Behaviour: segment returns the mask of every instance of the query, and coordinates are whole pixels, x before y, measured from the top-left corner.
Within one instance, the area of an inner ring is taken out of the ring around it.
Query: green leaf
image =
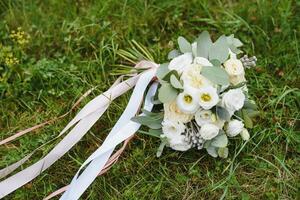
[[[155,137],[160,138],[161,133],[162,135],[162,130],[160,129],[155,129],[157,130],[151,129],[147,130],[149,131],[145,131],[139,130],[140,133]]]
[[[208,58],[209,52],[210,49],[213,43],[212,43],[209,33],[207,31],[203,31],[196,40],[197,44],[197,56],[200,57]]]
[[[216,106],[216,113],[219,118],[227,121],[230,120],[230,113],[224,108],[220,106]]]
[[[224,148],[219,148],[218,151],[218,155],[222,158],[227,158],[228,156],[228,148],[226,147],[222,147]]]
[[[222,63],[227,60],[229,53],[228,47],[229,48],[227,41],[226,36],[222,35],[211,47],[209,51],[209,60],[217,59],[218,60]]]
[[[206,148],[208,154],[211,155],[211,156],[216,158],[217,156],[218,158],[218,155],[216,147],[212,146],[210,146]]]
[[[221,134],[217,136],[212,140],[212,141],[211,145],[215,147],[226,147],[228,143],[228,139],[226,135],[225,134]]]
[[[243,44],[239,39],[235,38],[233,38],[233,44],[235,47],[239,47],[243,46]]]
[[[184,37],[180,36],[178,39],[179,48],[182,53],[187,53],[192,51],[192,49],[191,45]]]
[[[170,60],[182,54],[176,49],[173,50],[168,53],[168,59]]]
[[[225,70],[223,68],[219,67],[203,67],[201,73],[201,74],[207,78],[211,81],[217,84],[222,85],[228,85],[229,83],[229,76]]]
[[[166,145],[166,143],[165,142],[161,142],[161,143],[157,151],[156,156],[159,157],[162,155],[163,150]]]
[[[248,114],[248,113],[246,109],[242,109],[242,116],[244,120],[245,127],[248,128],[253,128],[253,123],[251,119]]]
[[[246,100],[244,103],[243,109],[244,108],[248,109],[257,110],[258,109],[257,105],[253,102],[249,100]]]
[[[209,61],[211,62],[213,66],[217,67],[221,67],[221,62],[219,60],[215,59]]]
[[[165,64],[160,64],[160,65],[157,70],[156,75],[158,78],[158,79],[162,80],[170,71],[168,68],[169,63],[163,63]]]
[[[175,100],[178,94],[178,91],[174,88],[169,83],[165,83],[160,87],[158,96],[159,100],[163,103],[171,102],[171,101]]]
[[[177,89],[183,89],[183,87],[181,83],[176,77],[173,73],[170,77],[170,82],[173,87]]]
[[[144,125],[152,129],[159,129],[163,126],[161,125],[162,119],[154,119],[148,116],[135,116],[137,117],[133,117],[131,120],[142,125]]]

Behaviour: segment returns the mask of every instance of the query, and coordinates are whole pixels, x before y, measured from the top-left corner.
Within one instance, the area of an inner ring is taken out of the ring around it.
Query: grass
[[[191,40],[204,30],[211,32],[215,38],[220,35],[233,33],[245,43],[244,51],[248,54],[258,56],[258,68],[247,71],[250,93],[261,109],[261,116],[256,119],[254,128],[251,132],[251,140],[246,144],[236,140],[230,147],[229,159],[214,159],[200,151],[193,150],[182,153],[167,149],[159,160],[155,157],[159,140],[138,134],[131,143],[117,164],[106,174],[96,180],[81,199],[279,199],[298,199],[300,186],[299,101],[300,93],[299,89],[300,61],[299,45],[300,37],[300,1],[285,0],[213,1],[203,0],[199,1],[159,0],[144,1],[140,0],[71,1],[45,0],[47,1],[19,0],[0,1],[0,38],[3,45],[12,47],[14,55],[20,60],[19,69],[10,69],[10,78],[3,79],[4,72],[0,70],[0,138],[5,138],[13,133],[64,113],[68,110],[81,94],[93,87],[98,87],[84,103],[107,89],[116,77],[109,74],[116,69],[116,64],[122,61],[116,54],[117,50],[127,48],[129,41],[133,39],[152,50],[156,62],[161,63],[165,61],[168,53],[173,47],[178,36],[182,35]],[[114,103],[110,109],[92,129],[72,150],[45,172],[33,181],[4,199],[41,199],[51,192],[69,183],[74,174],[87,157],[99,146],[126,105],[127,94]],[[75,114],[75,111],[63,120],[45,128],[29,134],[5,146],[0,146],[0,169],[16,161],[39,146],[55,137]],[[19,48],[9,39],[9,33],[19,27],[31,36],[28,44]],[[37,161],[53,147],[54,143],[39,151],[24,167]]]

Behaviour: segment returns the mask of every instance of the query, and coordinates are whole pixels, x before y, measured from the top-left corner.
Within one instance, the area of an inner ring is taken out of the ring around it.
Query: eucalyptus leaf
[[[230,113],[224,108],[220,106],[216,106],[216,113],[219,118],[225,120],[225,121],[229,121],[231,116],[230,117]]]
[[[137,117],[133,117],[131,120],[142,125],[144,125],[150,128],[155,129],[159,129],[163,126],[161,125],[162,119],[154,119],[148,116],[135,116]]]
[[[163,150],[166,145],[166,143],[165,142],[161,142],[161,143],[157,151],[156,156],[159,157],[162,155]]]
[[[211,156],[216,158],[217,156],[218,158],[217,148],[213,146],[208,146],[210,147],[206,148],[208,154],[211,155]]]
[[[139,130],[140,133],[148,135],[154,137],[160,138],[161,133],[162,135],[162,130],[160,129],[155,130],[151,129],[148,130],[150,131],[145,131]]]
[[[242,116],[244,120],[245,127],[248,128],[253,128],[253,123],[251,119],[248,114],[248,113],[246,109],[242,109]]]
[[[181,55],[180,51],[179,51],[176,49],[173,50],[168,53],[168,59],[170,60],[180,55]]]
[[[219,60],[215,59],[209,61],[211,62],[213,66],[217,67],[221,67],[221,63],[222,64]]]
[[[207,31],[203,31],[196,40],[197,44],[197,56],[200,57],[208,58],[210,47],[211,49],[212,44],[213,44],[209,34]]]
[[[192,52],[192,48],[191,45],[184,37],[180,36],[179,38],[178,36],[178,42],[180,51],[183,53],[185,53]]]
[[[228,144],[228,139],[226,135],[225,134],[221,134],[217,136],[216,136],[212,141],[211,145],[215,147],[226,147]]]
[[[227,42],[226,36],[222,35],[211,47],[209,50],[209,60],[217,59],[218,60],[222,63],[227,60],[227,59],[229,55],[229,49],[228,51],[229,46]]]
[[[170,77],[170,82],[173,87],[177,89],[183,89],[183,87],[181,83],[176,77],[173,73]]]
[[[233,38],[233,44],[235,47],[239,47],[243,46],[243,44],[239,39],[235,38]]]
[[[258,107],[257,106],[255,103],[249,100],[246,100],[244,103],[244,104],[243,108],[255,110],[257,110]]]
[[[164,78],[170,71],[168,68],[169,63],[163,63],[165,64],[160,64],[160,65],[157,70],[156,75],[160,80]]]
[[[169,83],[165,83],[160,87],[158,96],[159,100],[163,103],[171,102],[171,101],[175,100],[178,94],[178,91],[174,88]]]
[[[201,73],[204,76],[211,81],[217,84],[222,85],[228,85],[229,83],[229,76],[225,70],[223,68],[219,67],[203,67]]]
[[[222,158],[227,158],[228,156],[228,152],[229,152],[227,147],[222,147],[224,148],[219,148],[218,151],[218,155]]]

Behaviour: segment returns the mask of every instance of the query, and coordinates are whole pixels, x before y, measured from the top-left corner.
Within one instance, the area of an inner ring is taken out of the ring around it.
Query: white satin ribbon
[[[73,179],[68,189],[61,198],[63,200],[78,199],[92,182],[93,182],[97,175],[102,169],[112,153],[116,146],[131,136],[139,129],[141,125],[130,120],[135,116],[139,109],[139,105],[143,100],[143,96],[146,89],[151,80],[155,77],[156,70],[149,70],[147,73],[143,74],[137,83],[129,102],[125,110],[120,118],[105,140],[101,147],[98,148],[83,164]],[[154,96],[157,89],[157,83],[153,83],[150,88],[145,99],[144,105],[144,109],[151,111],[153,106],[150,99]],[[84,171],[79,175],[79,174],[84,167],[86,167]]]
[[[110,89],[106,92],[102,94],[95,98],[86,105],[75,117],[66,127],[60,134],[61,135],[69,129],[74,125],[76,126],[64,137],[62,141],[57,144],[44,158],[32,165],[12,176],[0,182],[0,198],[2,198],[14,191],[25,184],[32,180],[48,168],[68,151],[82,138],[98,119],[99,119],[109,106],[110,102],[121,95],[126,92],[134,86],[138,80],[140,80],[142,75],[155,72],[157,65],[154,63],[145,61],[138,64],[137,67],[144,67],[142,68],[152,67],[152,68],[138,75],[134,76]]]

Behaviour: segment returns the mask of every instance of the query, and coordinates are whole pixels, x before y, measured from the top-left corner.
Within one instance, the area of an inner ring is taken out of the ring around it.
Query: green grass
[[[116,77],[109,75],[122,60],[116,55],[117,49],[126,49],[130,40],[134,39],[151,50],[158,63],[166,61],[167,54],[173,47],[178,36],[182,35],[191,40],[204,30],[208,30],[215,38],[220,35],[233,33],[245,43],[244,50],[247,54],[258,56],[258,68],[246,71],[250,93],[261,109],[261,116],[255,120],[255,126],[251,133],[251,140],[245,145],[240,141],[233,142],[230,146],[230,154],[228,159],[214,159],[202,151],[191,150],[183,153],[166,150],[158,160],[155,155],[159,144],[158,139],[138,134],[115,166],[106,174],[96,180],[81,199],[248,199],[299,199],[300,177],[299,97],[300,53],[300,5],[299,1],[279,0],[220,1],[198,0],[187,1],[159,0],[144,1],[140,0],[71,1],[48,0],[44,1],[24,0],[0,1],[0,40],[3,45],[14,46],[9,37],[10,32],[20,27],[31,36],[30,42],[20,50],[14,50],[20,62],[20,70],[11,70],[11,76],[8,80],[0,79],[0,138],[5,138],[15,132],[59,115],[67,111],[80,95],[94,86],[98,86],[91,96],[81,104],[81,108],[88,100],[106,90]],[[72,150],[36,179],[10,195],[5,199],[41,199],[51,192],[69,183],[81,164],[101,143],[126,105],[127,94],[114,103],[110,109],[92,129]],[[63,120],[40,130],[30,133],[11,143],[0,147],[0,169],[16,161],[39,146],[55,137],[75,114],[74,112]],[[23,168],[37,161],[53,147],[55,143],[39,151]]]

